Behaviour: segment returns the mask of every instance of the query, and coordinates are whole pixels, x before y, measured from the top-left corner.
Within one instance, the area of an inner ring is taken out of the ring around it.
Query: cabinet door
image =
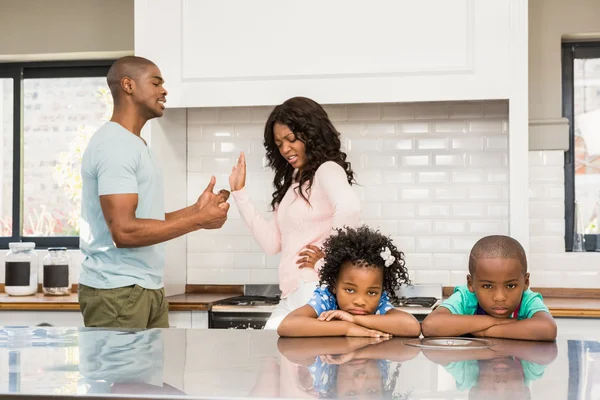
[[[559,338],[568,338],[584,340],[596,340],[600,339],[600,319],[596,318],[569,318],[557,317],[555,319],[557,326]]]
[[[5,311],[1,314],[2,318],[2,325],[7,326],[37,326],[41,324],[49,324],[58,327],[83,327],[84,325],[82,314],[78,311]]]
[[[171,328],[179,328],[188,329],[192,327],[192,311],[169,311],[169,324]]]
[[[197,329],[208,329],[208,311],[192,311],[192,328]]]
[[[273,105],[293,96],[306,96],[324,104],[347,103],[504,99],[509,97],[511,9],[521,2],[503,0],[489,1],[463,0],[381,0],[374,2],[359,0],[305,0],[296,2],[273,0],[229,0],[211,1],[135,0],[135,54],[151,59],[158,65],[166,80],[169,107],[193,107]]]

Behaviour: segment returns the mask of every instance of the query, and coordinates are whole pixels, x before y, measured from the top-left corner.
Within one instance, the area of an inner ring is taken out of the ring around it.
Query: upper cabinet
[[[308,96],[323,104],[346,103],[489,99],[509,98],[510,32],[510,5],[516,0],[326,0],[283,1],[279,0],[135,0],[135,54],[151,59],[159,66],[166,81],[169,107],[194,107],[272,105],[294,96]]]

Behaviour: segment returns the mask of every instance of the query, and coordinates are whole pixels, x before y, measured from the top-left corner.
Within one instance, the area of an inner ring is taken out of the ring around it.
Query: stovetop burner
[[[242,306],[254,306],[277,305],[280,300],[279,296],[270,297],[262,296],[238,296],[231,298],[222,300],[214,303],[214,305],[219,305]]]
[[[438,299],[434,297],[400,297],[397,302],[391,302],[396,307],[421,307],[430,308],[434,306]]]

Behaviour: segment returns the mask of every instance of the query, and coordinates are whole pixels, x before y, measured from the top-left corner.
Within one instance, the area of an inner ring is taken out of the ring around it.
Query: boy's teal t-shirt
[[[474,315],[477,309],[478,303],[476,295],[468,289],[468,285],[456,286],[453,294],[440,305],[446,308],[453,314],[462,315]],[[543,302],[542,295],[527,288],[523,293],[517,319],[520,320],[531,318],[536,313],[540,311],[550,312]]]

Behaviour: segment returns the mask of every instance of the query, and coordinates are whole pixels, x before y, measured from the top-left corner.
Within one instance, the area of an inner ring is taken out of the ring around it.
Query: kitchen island
[[[77,328],[8,327],[0,329],[0,399],[115,398],[190,399],[213,398],[338,398],[346,397],[410,399],[450,398],[455,399],[521,398],[544,399],[600,399],[600,344],[597,336],[565,335],[552,343],[494,340],[486,348],[452,349],[419,348],[419,341],[399,338],[384,341],[366,338],[326,338],[282,339],[271,331],[157,329],[142,331]]]

